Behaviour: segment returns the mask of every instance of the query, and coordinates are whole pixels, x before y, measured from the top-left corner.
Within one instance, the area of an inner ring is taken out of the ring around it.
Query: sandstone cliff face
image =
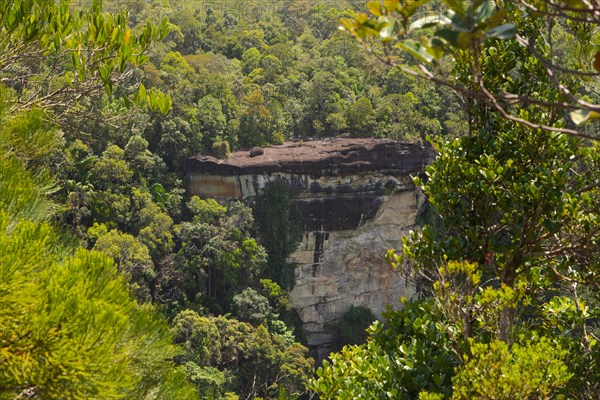
[[[334,139],[334,140],[284,144],[263,149],[262,153],[256,150],[235,152],[226,161],[207,157],[192,158],[187,162],[188,187],[191,194],[223,200],[238,199],[250,200],[273,180],[281,179],[297,193],[297,203],[303,215],[304,232],[302,241],[291,256],[291,261],[296,263],[296,284],[290,295],[291,305],[298,310],[304,326],[310,347],[317,350],[319,359],[327,356],[331,348],[332,336],[328,328],[353,305],[365,305],[379,317],[386,306],[399,306],[401,296],[410,297],[414,291],[395,270],[386,264],[384,257],[387,249],[400,247],[403,235],[414,226],[425,198],[414,189],[410,176],[422,173],[431,153],[429,149],[418,144],[372,139]]]

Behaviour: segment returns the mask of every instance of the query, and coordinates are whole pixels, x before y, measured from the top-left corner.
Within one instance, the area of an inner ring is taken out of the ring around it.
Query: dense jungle
[[[599,144],[600,4],[586,0],[383,0],[231,0],[2,0],[0,10],[0,399],[597,399],[600,395],[600,290],[600,163]],[[435,160],[413,184],[429,199],[418,228],[405,238],[402,248],[389,250],[386,260],[420,290],[399,309],[389,309],[379,322],[366,307],[352,307],[333,329],[339,350],[318,363],[307,347],[301,320],[289,301],[294,266],[288,260],[300,232],[293,190],[274,184],[251,204],[188,195],[183,164],[192,156],[204,155],[222,159],[241,149],[338,137],[349,138],[383,138],[428,144],[435,150]]]

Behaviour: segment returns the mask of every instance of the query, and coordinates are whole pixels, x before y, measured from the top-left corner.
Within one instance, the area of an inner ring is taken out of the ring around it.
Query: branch
[[[542,124],[535,123],[525,119],[511,115],[499,104],[497,100],[484,86],[482,80],[480,80],[480,86],[482,93],[486,96],[488,101],[504,118],[514,122],[522,124],[533,129],[540,129],[586,138],[592,140],[600,140],[598,137],[578,132],[578,131],[566,128],[560,128]]]
[[[553,80],[557,88],[575,102],[582,107],[591,111],[600,112],[600,105],[598,105],[581,100],[571,93],[571,91],[567,88],[559,81],[554,72],[554,64],[540,55],[535,49],[529,40],[519,35],[518,34],[516,38],[518,43],[525,47],[544,65],[547,75]]]
[[[521,0],[518,2],[531,11],[545,16],[550,18],[557,17],[562,17],[569,20],[577,22],[586,23],[598,24],[600,21],[598,18],[577,17],[572,14],[565,13],[567,11],[581,15],[588,15],[590,14],[595,15],[597,12],[595,8],[581,9],[580,7],[579,9],[563,7],[557,5],[548,0],[546,3],[550,5],[555,11],[552,12],[548,11],[543,11],[529,3]]]
[[[504,118],[514,122],[522,124],[533,129],[540,129],[598,141],[600,137],[582,133],[576,130],[565,128],[560,128],[542,124],[535,123],[525,119],[511,115],[500,105],[496,97],[485,88],[481,79],[479,80],[481,91],[475,91],[468,88],[452,84],[446,80],[435,76],[422,64],[416,64],[421,73],[410,68],[394,63],[390,57],[384,57],[376,53],[363,41],[361,41],[364,47],[379,60],[385,64],[391,66],[398,68],[403,72],[411,76],[422,79],[444,86],[464,95],[473,98],[484,100],[500,113]],[[506,99],[509,104],[535,104],[558,109],[577,109],[581,108],[568,103],[560,102],[549,102],[528,97],[523,97],[509,93],[499,96],[500,99]],[[583,103],[595,107],[600,111],[600,106],[578,100]]]

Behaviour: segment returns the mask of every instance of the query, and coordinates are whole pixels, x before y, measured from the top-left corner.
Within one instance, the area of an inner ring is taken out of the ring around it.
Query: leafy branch
[[[357,13],[353,19],[341,19],[343,28],[351,33],[382,61],[401,69],[404,73],[445,86],[460,94],[484,103],[496,110],[505,118],[535,129],[542,129],[592,139],[597,138],[574,129],[539,123],[513,114],[508,107],[519,105],[534,105],[556,110],[571,110],[571,119],[577,126],[591,119],[600,119],[600,106],[575,95],[566,82],[571,76],[594,81],[600,74],[600,50],[596,52],[589,33],[598,27],[598,7],[587,1],[558,2],[545,0],[529,3],[524,1],[514,2],[486,0],[474,0],[466,3],[458,1],[444,0],[445,15],[433,15],[425,9],[426,0],[392,0],[387,1],[371,1],[366,4],[370,14]],[[553,85],[565,95],[565,101],[551,101],[541,96],[511,93],[503,90],[490,90],[483,82],[483,68],[482,60],[498,41],[514,41],[542,64]],[[554,63],[551,44],[552,28],[555,23],[569,24],[584,24],[583,33],[577,38],[589,62],[589,68],[579,64],[576,69]],[[457,82],[431,72],[427,65],[436,64],[445,56],[467,61],[472,71],[470,81]],[[537,25],[547,25],[548,31],[545,35],[539,30],[532,32],[518,32],[516,21],[525,17],[537,20]],[[398,65],[398,51],[407,53],[415,57],[418,62],[414,68]],[[383,52],[368,44],[374,40],[383,44]],[[544,41],[530,39],[526,34],[543,37]],[[558,21],[543,21],[544,17],[552,17]],[[422,17],[423,12],[431,14]]]

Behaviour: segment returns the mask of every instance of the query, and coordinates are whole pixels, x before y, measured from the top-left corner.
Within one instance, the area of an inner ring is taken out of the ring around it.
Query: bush
[[[339,349],[346,345],[357,345],[365,342],[368,336],[366,329],[367,329],[376,318],[369,308],[361,305],[357,306],[353,305],[344,315],[340,321],[335,325],[336,343]]]
[[[254,327],[262,324],[266,326],[272,314],[268,299],[251,288],[248,288],[233,297],[232,308],[232,313],[238,320],[252,324]]]

